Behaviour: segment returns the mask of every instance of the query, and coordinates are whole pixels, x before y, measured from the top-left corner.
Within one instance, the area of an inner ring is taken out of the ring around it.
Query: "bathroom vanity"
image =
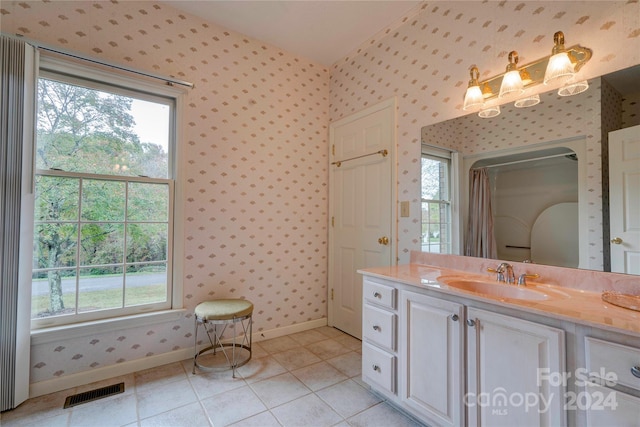
[[[410,265],[363,269],[363,335],[362,378],[373,390],[420,421],[433,426],[544,426],[637,426],[640,422],[640,312],[622,308],[603,302],[596,286],[554,286],[565,278],[568,285],[579,283],[582,279],[568,276],[583,275],[583,279],[613,288],[640,286],[638,277],[630,284],[628,276],[619,275],[623,282],[616,282],[617,275],[515,263],[516,274],[537,273],[541,278],[529,280],[527,287],[495,282],[495,274],[486,273],[487,266],[494,267],[497,261],[462,257],[415,253]]]

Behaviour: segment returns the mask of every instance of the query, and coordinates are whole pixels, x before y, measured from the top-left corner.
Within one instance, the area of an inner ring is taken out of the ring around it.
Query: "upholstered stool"
[[[236,368],[245,364],[251,359],[252,329],[252,320],[253,304],[247,300],[237,299],[222,299],[202,302],[195,307],[195,349],[193,369],[193,375],[197,367],[206,371],[225,369],[231,369],[235,379]],[[217,350],[221,350],[226,360],[227,365],[217,365],[205,366],[198,362],[198,357],[206,353],[216,355]],[[197,335],[200,324],[203,325],[211,345],[199,351],[197,347],[198,343]],[[222,342],[222,337],[228,325],[233,325],[233,336],[231,342]],[[240,342],[236,342],[239,338],[238,326],[242,328],[243,335]],[[231,358],[227,352],[229,348],[231,349]],[[245,353],[244,358],[239,353]]]

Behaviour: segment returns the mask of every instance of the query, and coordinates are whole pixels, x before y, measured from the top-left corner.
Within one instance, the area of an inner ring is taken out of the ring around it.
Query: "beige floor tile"
[[[361,341],[333,328],[323,327],[253,344],[253,358],[245,365],[237,369],[237,378],[233,379],[231,369],[211,372],[198,369],[196,375],[192,374],[192,358],[139,372],[89,384],[29,400],[15,410],[1,414],[0,423],[3,427],[42,426],[87,426],[91,427],[115,425],[127,427],[141,426],[249,426],[348,427],[348,421],[355,425],[414,426],[414,421],[386,404],[381,406],[380,398],[371,393],[361,379]],[[120,382],[125,382],[125,393],[63,410],[64,401],[67,396]]]
[[[345,334],[341,336],[334,338],[335,340],[345,347],[351,350],[361,350],[362,346],[362,341],[352,336]]]
[[[303,347],[298,347],[289,350],[274,354],[273,357],[284,367],[288,370],[293,370],[316,363],[321,361],[321,359],[310,351]]]
[[[315,354],[319,357],[324,360],[335,357],[342,354],[348,353],[350,350],[339,343],[333,339],[329,339],[310,344],[304,347],[309,350]]]
[[[267,408],[254,393],[249,386],[246,386],[202,400],[202,404],[208,416],[211,423],[215,426],[225,426],[250,417],[259,413],[264,412]]]
[[[68,415],[70,410],[64,410],[63,408],[66,397],[75,394],[75,388],[72,388],[27,400],[13,410],[1,413],[2,426],[7,425],[11,421],[17,422],[22,419],[27,419],[32,423],[36,423],[40,420],[52,419],[61,415]]]
[[[135,373],[135,384],[137,392],[141,392],[158,387],[159,386],[168,383],[186,379],[186,373],[181,362],[176,362],[169,364],[140,371]]]
[[[352,380],[347,380],[333,386],[321,390],[316,393],[319,397],[332,407],[342,417],[347,418],[365,410],[379,403],[381,400]]]
[[[391,406],[383,402],[382,402],[352,417],[347,420],[350,425],[354,427],[386,427],[390,426],[399,427],[418,427],[423,425],[406,416]]]
[[[196,427],[209,426],[209,420],[204,410],[199,402],[196,402],[147,418],[140,420],[140,427],[165,427],[191,426]]]
[[[332,426],[344,420],[315,394],[310,394],[275,408],[271,411],[282,424],[287,427],[308,426],[319,427]]]
[[[250,383],[263,380],[270,377],[281,374],[287,371],[276,359],[271,356],[250,360],[247,364],[237,369],[237,374],[248,383]]]
[[[342,336],[346,334],[338,329],[332,327],[326,326],[322,327],[313,329],[325,335],[330,338],[334,338]]]
[[[260,342],[260,346],[266,351],[271,354],[272,354],[292,349],[299,346],[300,344],[288,336],[280,337]]]
[[[61,414],[49,417],[31,417],[27,415],[26,416],[12,419],[5,419],[4,414],[2,418],[0,418],[0,426],[5,427],[67,427],[69,423],[69,419],[71,414],[71,410],[66,410],[69,411]]]
[[[76,406],[72,408],[69,427],[80,426],[84,427],[98,425],[98,419],[100,427],[117,426],[122,426],[137,421],[136,402],[136,398],[135,394],[122,395],[122,394],[107,401],[102,399]]]
[[[239,375],[236,375],[236,379],[232,377],[232,370],[227,371],[217,372],[198,372],[194,375],[190,374],[188,378],[199,399],[204,399],[220,393],[244,386],[248,383]]]
[[[289,337],[296,341],[301,345],[306,346],[306,345],[327,339],[327,336],[314,329],[305,331],[289,335]]]
[[[345,375],[326,362],[322,361],[322,362],[311,365],[292,371],[295,376],[311,390],[316,391],[338,383],[347,379]]]
[[[141,419],[146,418],[180,407],[198,400],[189,380],[186,379],[178,381],[163,384],[153,388],[137,393],[138,405],[138,412]]]
[[[281,425],[273,415],[268,411],[266,411],[261,413],[245,419],[231,425],[231,426],[236,427],[281,427]]]
[[[252,358],[259,358],[264,357],[269,355],[269,353],[261,346],[260,342],[255,342],[255,340],[252,344]]]
[[[254,383],[250,386],[258,397],[263,401],[268,408],[273,408],[282,404],[303,396],[312,392],[291,373],[285,373],[262,381]]]
[[[361,355],[353,351],[327,360],[327,362],[343,373],[349,377],[355,377],[361,375],[361,367],[362,359]]]

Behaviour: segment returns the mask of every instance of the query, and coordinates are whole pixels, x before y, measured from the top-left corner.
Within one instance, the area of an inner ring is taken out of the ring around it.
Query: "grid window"
[[[450,159],[423,154],[421,159],[422,207],[422,221],[421,248],[422,252],[443,253],[451,253],[452,247],[451,227],[450,174]]]
[[[107,318],[171,308],[174,183],[172,169],[174,144],[172,135],[175,112],[175,99],[52,71],[41,70],[38,86],[34,229],[34,262],[32,276],[32,324],[34,328]]]

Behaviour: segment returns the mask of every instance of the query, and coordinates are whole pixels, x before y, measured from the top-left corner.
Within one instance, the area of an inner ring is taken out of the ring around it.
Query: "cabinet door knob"
[[[466,323],[467,323],[468,326],[473,327],[474,327],[476,322],[472,319],[467,319]]]
[[[389,243],[389,238],[385,236],[378,238],[378,243],[381,245],[388,245]]]
[[[376,298],[380,298],[383,296],[378,292],[374,292],[373,296]]]
[[[373,330],[378,331],[380,331],[381,330],[380,326],[376,325],[374,325],[373,328]]]
[[[638,378],[640,378],[640,366],[635,366],[631,368],[631,371],[632,375]]]
[[[375,372],[376,371],[380,372],[381,370],[379,366],[374,364],[373,366],[372,364],[372,368]]]
[[[623,240],[619,237],[615,237],[617,238],[611,239],[611,243],[619,245],[623,243]]]
[[[453,314],[451,317],[452,320],[454,321],[458,321],[459,317],[457,314]]]

